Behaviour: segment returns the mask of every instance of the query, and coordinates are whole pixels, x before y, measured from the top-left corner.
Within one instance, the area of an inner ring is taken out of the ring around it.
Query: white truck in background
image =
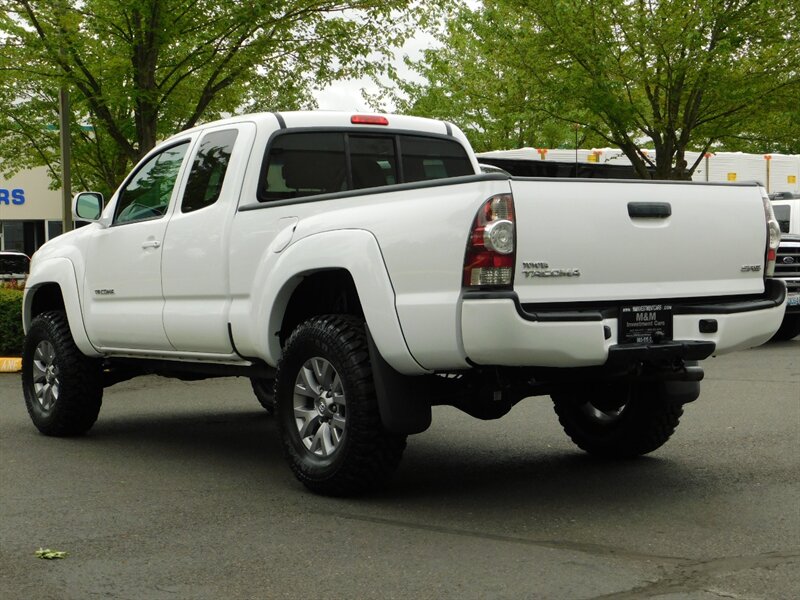
[[[275,413],[285,454],[297,478],[315,493],[355,494],[380,484],[398,465],[408,437],[430,426],[432,405],[449,404],[481,419],[499,418],[525,397],[550,395],[565,432],[585,451],[607,457],[629,457],[651,452],[666,442],[678,424],[683,405],[698,398],[703,358],[765,343],[782,321],[787,296],[783,282],[770,278],[780,233],[764,190],[756,184],[529,179],[482,172],[464,134],[449,123],[405,116],[290,112],[247,115],[205,125],[174,135],[143,158],[104,207],[100,194],[78,193],[73,202],[74,216],[91,224],[50,241],[34,255],[24,297],[25,342],[22,380],[26,405],[36,428],[48,435],[77,435],[90,430],[98,415],[105,387],[146,372],[188,378],[237,375],[250,377],[262,403]],[[726,227],[712,226],[719,214],[726,214]]]
[[[780,327],[772,339],[779,341],[785,341],[800,335],[800,194],[788,192],[780,192],[770,195],[775,216],[781,231],[781,240],[777,253],[774,276],[783,280],[787,287],[787,305],[785,315]]]

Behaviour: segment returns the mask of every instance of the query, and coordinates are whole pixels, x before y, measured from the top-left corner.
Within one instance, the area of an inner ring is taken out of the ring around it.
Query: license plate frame
[[[652,343],[661,341],[672,340],[673,332],[673,306],[666,304],[643,304],[639,305],[629,305],[621,306],[619,310],[618,327],[618,343]]]

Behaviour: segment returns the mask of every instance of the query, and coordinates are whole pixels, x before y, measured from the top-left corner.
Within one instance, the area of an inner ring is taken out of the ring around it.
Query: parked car
[[[28,275],[30,267],[30,258],[22,252],[16,251],[0,251],[0,281],[19,280],[24,280]]]

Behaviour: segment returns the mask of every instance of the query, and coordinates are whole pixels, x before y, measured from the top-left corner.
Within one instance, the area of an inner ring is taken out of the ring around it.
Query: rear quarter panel
[[[467,368],[460,338],[460,299],[463,262],[468,232],[479,206],[490,196],[510,190],[506,178],[478,175],[456,184],[442,180],[432,185],[399,189],[381,188],[358,195],[308,201],[239,212],[235,220],[231,244],[231,259],[236,268],[231,270],[232,322],[236,343],[260,353],[267,344],[270,360],[277,360],[274,336],[276,316],[269,317],[270,330],[262,335],[247,330],[247,323],[263,322],[263,311],[280,313],[285,297],[304,274],[328,268],[345,268],[351,272],[361,298],[389,303],[387,307],[365,307],[366,319],[384,358],[397,369],[408,374],[416,369],[396,355],[397,340],[390,336],[382,340],[380,331],[390,327],[383,320],[395,319],[402,336],[401,340],[418,369]],[[288,247],[271,245],[268,240],[284,239],[287,226],[292,228]],[[375,254],[370,249],[360,231],[375,241]]]

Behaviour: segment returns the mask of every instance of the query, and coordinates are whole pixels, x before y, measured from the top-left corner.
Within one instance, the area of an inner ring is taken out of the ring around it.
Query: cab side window
[[[198,151],[194,159],[183,196],[181,206],[182,212],[187,213],[212,205],[219,199],[225,176],[238,132],[237,130],[226,130],[206,134],[202,140]]]
[[[114,224],[120,224],[153,219],[162,217],[166,213],[171,195],[183,160],[189,145],[188,140],[170,147],[151,157],[135,174],[120,193],[117,203]]]

